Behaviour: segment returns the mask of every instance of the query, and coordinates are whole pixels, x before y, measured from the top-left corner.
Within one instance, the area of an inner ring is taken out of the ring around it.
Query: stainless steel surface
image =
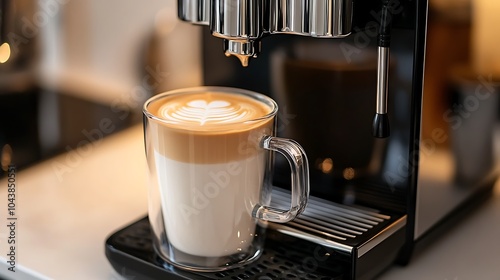
[[[386,114],[387,112],[388,85],[389,67],[389,59],[390,57],[389,48],[383,47],[378,47],[378,56],[377,79],[377,88],[376,109],[376,113],[381,114]]]
[[[260,40],[266,34],[276,34],[280,33],[325,38],[341,38],[350,34],[352,25],[352,10],[353,0],[317,0],[313,1],[295,0],[274,0],[268,1],[256,0],[178,0],[178,17],[182,20],[196,24],[209,25],[213,36],[224,39],[224,53],[228,56],[235,56],[239,58],[243,66],[247,66],[250,58],[256,58],[260,52],[261,45]]]
[[[407,221],[407,216],[405,215],[381,231],[375,236],[365,243],[359,247],[358,248],[358,258],[362,256],[366,253],[368,252],[383,241],[395,233],[406,225]]]
[[[249,58],[256,58],[260,52],[261,48],[261,44],[260,40],[253,41],[253,40],[248,41],[242,40],[224,40],[224,52],[226,56],[236,56],[244,67],[248,66]]]
[[[212,33],[214,36],[230,40],[234,39],[235,40],[255,40],[261,37],[263,33],[263,25],[262,23],[263,9],[261,1],[247,0],[212,0],[213,12],[211,15],[211,23],[210,25]]]
[[[210,15],[210,0],[178,0],[178,15],[179,19],[195,24],[205,25],[209,25]]]
[[[313,1],[295,0],[271,0],[269,31],[272,34],[283,33],[308,36],[324,38],[341,38],[350,34],[352,21],[352,0],[317,0]]]
[[[235,56],[239,58],[243,66],[247,66],[250,57],[256,57],[260,51],[258,41],[263,35],[264,31],[263,22],[263,5],[262,1],[246,0],[212,0],[213,13],[211,15],[210,28],[213,36],[225,39],[224,50],[226,56]]]
[[[390,220],[391,216],[385,215],[380,213],[374,209],[365,209],[339,204],[312,196],[304,212],[294,220],[286,224],[280,224],[272,223],[271,227],[281,232],[342,251],[352,253],[353,247],[347,242],[362,237],[371,229],[386,221]],[[376,234],[374,237],[363,243],[358,252],[358,257],[360,257],[372,248],[387,238],[406,224],[406,216],[399,219],[395,222]],[[271,206],[279,208],[287,207],[290,202],[290,196],[289,192],[275,187],[273,190]]]

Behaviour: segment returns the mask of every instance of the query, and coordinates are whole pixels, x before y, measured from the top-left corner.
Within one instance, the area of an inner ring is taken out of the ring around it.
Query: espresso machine
[[[152,246],[147,217],[113,233],[106,242],[106,255],[116,270],[141,279],[373,279],[394,263],[407,264],[413,254],[467,210],[489,196],[498,175],[494,162],[491,125],[496,121],[496,99],[479,100],[479,109],[466,118],[459,109],[465,95],[458,89],[450,89],[449,108],[440,122],[430,123],[430,133],[422,133],[423,119],[430,109],[423,104],[423,93],[428,0],[178,0],[178,18],[188,24],[196,24],[203,28],[203,65],[205,85],[232,86],[264,93],[275,99],[280,107],[278,134],[297,140],[308,154],[310,168],[311,197],[306,210],[292,222],[285,224],[269,224],[266,239],[266,248],[261,258],[247,267],[214,273],[198,273],[183,271],[164,262],[156,255]],[[288,203],[289,195],[288,169],[284,160],[276,157],[273,202],[279,208]],[[473,141],[462,141],[473,136]]]

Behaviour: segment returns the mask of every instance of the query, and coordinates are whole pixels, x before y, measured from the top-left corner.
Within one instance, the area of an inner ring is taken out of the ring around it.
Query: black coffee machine
[[[451,221],[456,220],[463,211],[488,196],[497,177],[493,161],[491,124],[496,120],[496,106],[487,105],[493,101],[477,98],[479,109],[465,119],[461,105],[468,95],[459,89],[450,94],[449,109],[427,135],[421,133],[422,119],[430,109],[422,105],[427,21],[427,0],[193,0],[179,0],[179,19],[203,26],[203,84],[244,88],[267,94],[277,100],[280,109],[278,133],[298,141],[306,151],[311,169],[311,198],[305,212],[289,224],[269,224],[265,252],[259,260],[245,267],[216,273],[194,273],[180,270],[160,260],[154,252],[149,235],[149,224],[146,217],[114,233],[106,242],[106,255],[118,272],[126,271],[127,275],[140,275],[140,279],[372,279],[393,263],[406,264],[416,249]],[[273,203],[278,206],[287,203],[289,180],[287,166],[277,157]]]

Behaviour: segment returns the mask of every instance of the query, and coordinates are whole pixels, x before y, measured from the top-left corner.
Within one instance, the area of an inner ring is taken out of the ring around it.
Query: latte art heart
[[[212,94],[194,96],[187,100],[183,98],[173,99],[161,106],[158,110],[159,117],[172,123],[201,126],[211,126],[213,125],[237,123],[261,117],[263,114],[262,106],[256,106],[255,101],[251,102],[241,98],[237,99],[233,98],[224,97]]]
[[[207,123],[226,123],[243,119],[248,112],[247,110],[242,110],[241,106],[234,104],[233,105],[226,101],[219,100],[208,102],[204,100],[194,100],[183,106],[180,106],[172,110],[173,108],[169,106],[162,109],[162,117],[169,120],[176,121],[191,122],[198,123],[203,126]]]

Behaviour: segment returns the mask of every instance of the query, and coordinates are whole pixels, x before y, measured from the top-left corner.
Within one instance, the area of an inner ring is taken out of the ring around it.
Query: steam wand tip
[[[387,114],[382,114],[376,113],[374,118],[373,121],[373,130],[372,132],[374,137],[381,138],[386,138],[390,136],[390,128],[388,116]]]

